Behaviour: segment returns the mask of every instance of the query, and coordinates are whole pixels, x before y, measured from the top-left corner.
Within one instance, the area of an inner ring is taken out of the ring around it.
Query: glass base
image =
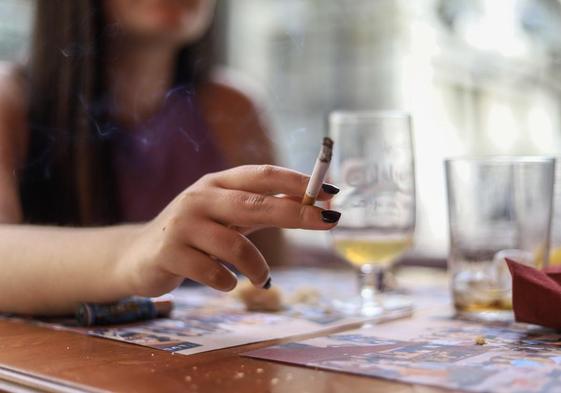
[[[509,324],[514,322],[514,314],[512,310],[496,310],[474,311],[458,311],[457,309],[455,316],[456,318],[465,320],[470,321],[486,323],[492,323]]]
[[[370,302],[366,302],[360,296],[346,300],[335,300],[333,303],[334,308],[339,312],[350,317],[366,317],[370,320],[377,322],[381,322],[408,317],[413,314],[413,305],[410,299],[402,296],[385,294],[376,296],[376,301]]]

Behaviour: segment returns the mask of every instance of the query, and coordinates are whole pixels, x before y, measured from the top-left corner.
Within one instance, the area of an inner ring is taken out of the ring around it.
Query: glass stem
[[[368,308],[379,307],[380,305],[377,294],[378,294],[379,282],[382,276],[381,273],[381,269],[373,265],[367,265],[362,265],[358,271],[358,282],[362,305],[363,308]]]

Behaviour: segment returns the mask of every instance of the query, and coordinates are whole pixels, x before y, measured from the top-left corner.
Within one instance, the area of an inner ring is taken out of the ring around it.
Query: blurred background
[[[311,172],[321,135],[326,134],[325,117],[332,109],[402,109],[413,114],[416,156],[418,220],[414,254],[422,257],[439,258],[446,256],[448,240],[443,158],[468,154],[557,154],[561,148],[561,0],[219,0],[217,14],[217,57],[220,63],[238,73],[262,100],[264,109],[274,131],[271,135],[283,164],[302,171]],[[0,60],[25,61],[35,0],[0,0]],[[315,233],[290,232],[295,241],[327,244],[328,239]]]

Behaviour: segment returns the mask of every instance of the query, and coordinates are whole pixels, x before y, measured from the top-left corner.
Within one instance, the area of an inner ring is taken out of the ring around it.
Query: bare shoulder
[[[23,110],[25,106],[25,79],[23,70],[21,66],[11,63],[0,61],[0,104],[7,104],[13,107],[19,107],[19,109]]]
[[[24,162],[27,149],[28,134],[27,127],[27,103],[24,74],[20,68],[15,65],[0,62],[0,223],[16,223],[21,222],[22,216],[17,187],[17,171]]]
[[[4,62],[0,62],[0,149],[4,153],[4,157],[10,157],[18,161],[23,159],[27,142],[28,136],[26,124],[27,104],[27,99],[25,91],[25,79],[23,71],[20,66],[13,64]]]
[[[263,96],[252,82],[248,78],[233,72],[222,69],[214,72],[210,80],[201,89],[201,98],[205,117],[214,132],[226,156],[232,165],[239,165],[253,163],[275,163],[274,155],[270,136],[269,123],[266,113]]]

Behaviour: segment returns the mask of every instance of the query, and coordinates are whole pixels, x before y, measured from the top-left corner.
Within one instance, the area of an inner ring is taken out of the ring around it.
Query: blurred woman
[[[150,296],[170,291],[186,277],[221,290],[233,289],[236,277],[219,261],[230,262],[256,285],[270,286],[270,278],[264,256],[246,236],[262,226],[329,229],[338,221],[339,213],[298,204],[308,179],[301,174],[271,165],[240,165],[273,163],[272,149],[258,110],[247,96],[211,69],[211,24],[214,11],[214,0],[55,0],[38,2],[33,42],[29,64],[24,67],[5,66],[0,79],[0,222],[0,258],[3,272],[0,276],[0,311],[52,314],[70,312],[78,302],[104,302],[135,294]],[[277,231],[254,240],[268,256],[279,255],[280,238]],[[327,185],[320,197],[325,200],[338,190]]]

